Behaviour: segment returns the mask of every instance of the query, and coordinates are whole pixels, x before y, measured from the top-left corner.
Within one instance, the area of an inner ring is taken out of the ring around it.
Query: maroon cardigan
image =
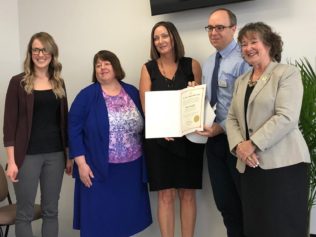
[[[31,132],[32,120],[33,115],[34,93],[27,94],[21,82],[24,76],[24,72],[20,74],[15,76],[10,80],[6,95],[4,117],[3,133],[4,133],[3,141],[5,147],[14,146],[14,156],[16,165],[20,168],[24,160],[27,150]],[[67,119],[68,111],[67,98],[63,97],[60,101],[60,123],[62,143],[64,150],[66,161],[67,133]]]

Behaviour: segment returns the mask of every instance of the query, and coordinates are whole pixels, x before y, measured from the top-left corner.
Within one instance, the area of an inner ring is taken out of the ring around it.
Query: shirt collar
[[[222,58],[224,58],[228,56],[237,46],[238,48],[238,46],[237,42],[233,39],[228,45],[227,47],[220,51],[219,52]]]

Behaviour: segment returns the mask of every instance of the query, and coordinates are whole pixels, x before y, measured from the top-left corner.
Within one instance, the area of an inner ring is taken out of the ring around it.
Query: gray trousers
[[[34,212],[34,205],[37,192],[38,184],[40,181],[42,217],[43,220],[42,225],[42,237],[58,237],[58,204],[64,171],[65,165],[63,152],[55,152],[53,153],[48,153],[32,155],[27,155],[18,173],[18,182],[14,183],[14,187],[17,201],[17,211],[15,229],[16,237],[33,237],[31,224]]]

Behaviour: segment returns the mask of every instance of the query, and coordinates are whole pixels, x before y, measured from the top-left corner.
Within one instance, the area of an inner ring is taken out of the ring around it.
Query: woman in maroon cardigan
[[[67,134],[67,100],[64,82],[60,76],[62,66],[58,60],[58,49],[54,39],[47,33],[41,32],[32,36],[28,45],[26,58],[24,62],[24,72],[13,77],[10,81],[6,96],[4,118],[4,145],[7,151],[8,163],[7,175],[14,185],[17,200],[16,237],[29,237],[33,236],[31,225],[33,217],[33,209],[38,185],[40,181],[42,214],[43,218],[42,235],[46,237],[58,237],[58,204],[66,158]],[[71,174],[71,162],[67,162],[66,173]]]

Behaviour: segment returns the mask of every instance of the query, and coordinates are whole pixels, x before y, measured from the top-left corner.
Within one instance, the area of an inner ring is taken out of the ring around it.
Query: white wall
[[[0,0],[0,29],[1,33],[0,42],[0,126],[2,130],[3,118],[4,104],[8,79],[13,74],[18,74],[21,70],[21,64],[19,48],[18,16],[18,4],[17,0]],[[1,165],[5,166],[5,153],[3,147],[4,146],[0,146],[0,161]],[[1,133],[1,144],[2,142],[2,131]],[[12,186],[10,186],[11,192],[12,190]]]
[[[0,103],[0,123],[2,129],[3,119],[4,103],[8,79],[13,75],[11,74],[18,74],[21,70],[21,63],[20,58],[19,43],[18,20],[18,15],[17,0],[0,0],[0,28],[1,32],[0,43]],[[0,158],[4,156],[4,152],[2,146],[0,146]],[[3,159],[0,159],[2,164]],[[2,140],[2,133],[1,138]]]
[[[214,50],[210,45],[204,27],[207,23],[209,12],[215,8],[207,8],[151,17],[149,0],[139,0],[135,1],[125,0],[69,0],[65,1],[61,0],[50,1],[46,0],[0,0],[0,19],[1,41],[0,56],[1,64],[0,97],[0,121],[2,125],[3,109],[3,100],[10,75],[19,73],[21,62],[24,58],[27,43],[32,34],[39,31],[46,31],[53,35],[59,46],[60,52],[60,59],[63,64],[63,76],[66,81],[70,104],[79,90],[90,83],[91,77],[93,56],[99,49],[109,49],[118,55],[127,74],[126,81],[138,86],[139,74],[142,64],[149,59],[150,35],[151,28],[157,21],[166,20],[174,22],[180,33],[185,45],[187,56],[192,56],[202,63]],[[231,4],[226,6],[235,12],[238,17],[240,27],[248,22],[261,21],[268,23],[282,35],[284,42],[283,61],[307,57],[315,65],[316,58],[314,46],[316,41],[315,15],[314,11],[316,4],[314,0],[286,0],[257,0],[238,4]],[[211,192],[206,170],[204,170],[204,189],[198,192],[198,211],[196,237],[220,237],[225,236],[225,231],[219,214],[216,210]],[[71,230],[73,194],[73,180],[67,176],[64,181],[60,204],[60,237],[79,236],[78,232]],[[142,237],[149,236],[156,237],[160,236],[156,220],[153,225],[137,236]],[[151,196],[154,219],[156,215],[156,196],[153,192]],[[39,226],[39,221],[35,225],[35,235],[40,237]],[[177,236],[179,236],[179,223],[177,222]],[[4,158],[4,152],[2,147],[0,155]],[[14,237],[12,229],[9,233]]]

